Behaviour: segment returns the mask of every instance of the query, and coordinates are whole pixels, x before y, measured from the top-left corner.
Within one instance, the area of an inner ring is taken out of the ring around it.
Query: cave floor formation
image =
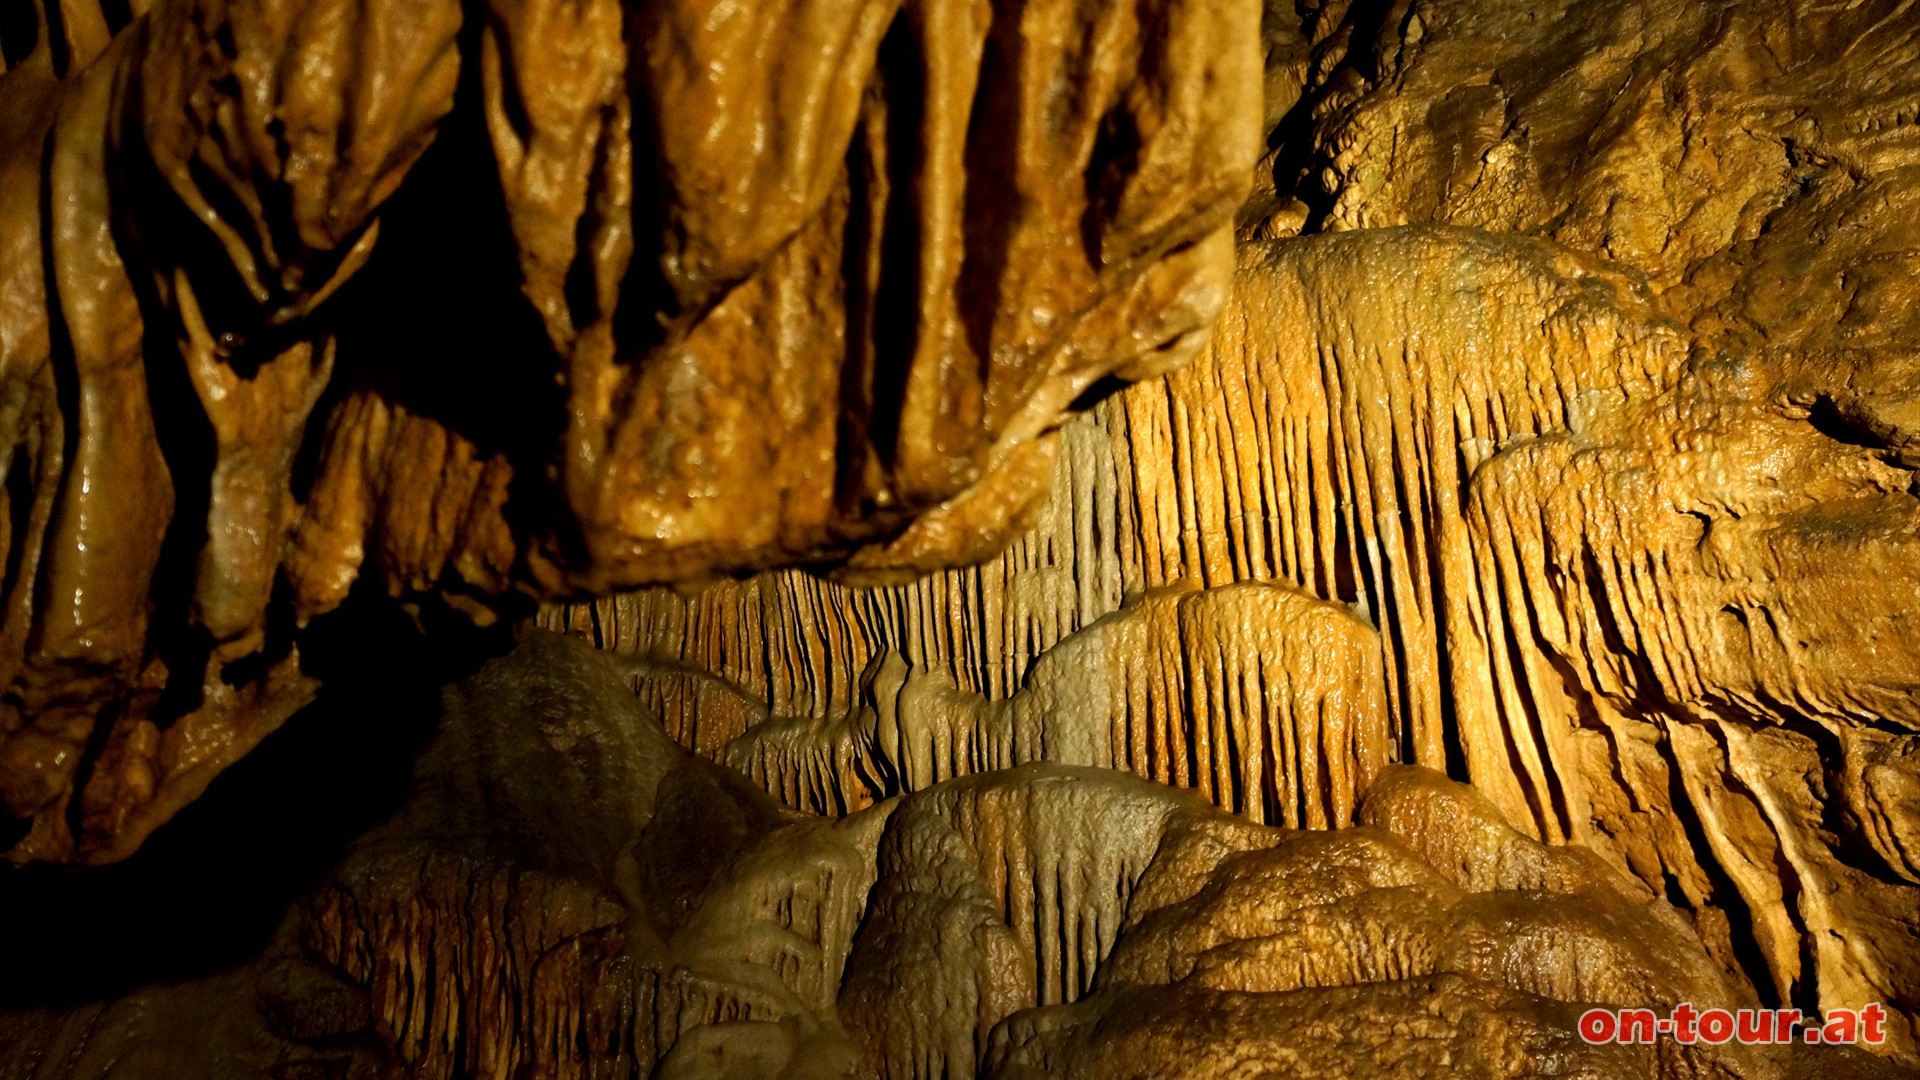
[[[1544,845],[1516,831],[1481,793],[1416,765],[1383,768],[1344,829],[1290,829],[1223,812],[1196,795],[1111,769],[1037,762],[943,781],[836,818],[796,811],[671,741],[613,660],[568,637],[532,630],[514,651],[446,690],[437,729],[388,736],[423,740],[409,775],[368,776],[358,799],[326,793],[349,756],[292,746],[286,758],[248,763],[178,839],[129,863],[126,884],[154,886],[184,859],[244,867],[156,905],[190,911],[181,932],[233,944],[223,961],[106,930],[87,951],[21,949],[19,962],[89,999],[114,955],[149,982],[100,999],[5,1013],[0,1072],[10,1077],[921,1077],[1302,1076],[1887,1077],[1891,1066],[1852,1048],[1588,1045],[1575,1031],[1584,1002],[1753,1005],[1757,998],[1704,949],[1685,918],[1585,849]],[[120,911],[73,911],[53,870],[12,895],[50,930],[141,914],[137,896]],[[358,833],[314,826],[301,852],[248,849],[300,822],[315,798],[358,812]],[[365,700],[347,706],[371,733],[397,717]]]

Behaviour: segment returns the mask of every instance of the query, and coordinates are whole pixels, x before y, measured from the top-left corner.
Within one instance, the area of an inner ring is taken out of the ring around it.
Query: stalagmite
[[[184,1072],[218,1061],[326,1061],[346,1076],[399,1067],[414,1076],[781,1076],[1102,1075],[1122,1062],[1177,1064],[1183,1075],[1215,1076],[1262,1055],[1340,1072],[1342,1060],[1438,1077],[1578,1062],[1605,1075],[1784,1077],[1781,1051],[1762,1047],[1587,1047],[1570,1030],[1577,1003],[1667,1006],[1683,1001],[1751,1002],[1676,913],[1590,853],[1544,846],[1511,828],[1486,798],[1429,770],[1398,766],[1380,774],[1347,830],[1298,830],[1255,824],[1188,793],[1116,770],[1043,763],[944,781],[833,821],[784,810],[727,771],[677,748],[630,697],[618,666],[563,638],[538,633],[449,693],[445,719],[388,822],[358,839],[275,933],[267,962],[156,990],[146,1006],[97,1014],[79,1036],[56,1024],[14,1025],[13,1060],[89,1061],[94,1047],[141,1046],[140,1015],[186,1016],[251,996],[267,1011],[289,1009],[288,988],[331,987],[333,1004],[240,1037],[224,1029],[173,1061]],[[1368,1041],[1358,1058],[1333,1045],[1352,1031]]]

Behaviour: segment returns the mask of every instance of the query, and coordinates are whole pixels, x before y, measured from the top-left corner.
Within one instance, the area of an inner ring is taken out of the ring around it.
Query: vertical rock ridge
[[[1389,739],[1376,635],[1349,611],[1280,585],[1248,582],[1211,590],[1161,589],[1079,630],[1036,659],[1023,687],[1001,702],[958,689],[941,672],[911,669],[897,653],[887,652],[867,672],[859,712],[840,720],[778,719],[746,731],[726,749],[725,760],[790,805],[818,813],[845,813],[890,795],[923,790],[947,779],[1042,761],[1116,769],[1196,791],[1224,809],[1288,827],[1338,828],[1350,822],[1359,795],[1388,759]]]
[[[859,674],[887,650],[994,702],[1017,700],[1049,655],[1069,635],[1149,589],[1270,581],[1353,606],[1376,625],[1390,722],[1389,759],[1446,765],[1447,712],[1476,775],[1500,784],[1503,736],[1491,729],[1490,636],[1471,609],[1478,579],[1463,508],[1468,477],[1500,445],[1555,429],[1610,399],[1649,397],[1676,378],[1685,349],[1677,333],[1647,307],[1632,280],[1546,244],[1498,242],[1468,230],[1406,229],[1324,236],[1246,249],[1239,285],[1209,349],[1186,370],[1103,401],[1090,424],[1065,425],[1052,495],[1035,524],[996,560],[897,586],[857,589],[790,571],[710,586],[693,598],[658,589],[543,613],[546,626],[591,634],[604,648],[715,673],[765,701],[773,714],[836,721],[860,709]],[[1260,729],[1236,683],[1203,681],[1191,727],[1158,733],[1131,709],[1125,715],[1128,756],[1150,758],[1145,774],[1201,788],[1222,804],[1280,820],[1333,820],[1300,797],[1305,750],[1261,780],[1245,732]],[[1248,618],[1228,639],[1255,671],[1279,671],[1311,650]],[[1325,304],[1364,281],[1380,298],[1365,314]],[[1187,678],[1222,666],[1191,642]],[[1510,781],[1503,806],[1540,816]],[[1519,744],[1522,766],[1539,776],[1530,742]],[[1538,827],[1563,836],[1566,822],[1548,814]]]

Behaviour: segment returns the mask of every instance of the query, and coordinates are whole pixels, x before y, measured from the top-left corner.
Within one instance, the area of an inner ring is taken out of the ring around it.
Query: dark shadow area
[[[523,294],[519,261],[482,108],[478,63],[465,64],[453,111],[381,216],[376,256],[327,305],[320,324],[338,335],[338,358],[333,380],[313,415],[323,418],[352,393],[370,391],[410,414],[430,418],[473,443],[480,458],[504,455],[514,468],[505,514],[517,541],[563,529],[570,517],[556,506],[547,467],[557,459],[567,420],[565,389],[556,378],[559,362],[537,312]],[[295,472],[295,496],[305,496],[328,424],[310,423]],[[462,33],[462,55],[473,57],[482,19],[475,18]]]
[[[464,675],[508,644],[505,633],[430,641],[383,597],[361,597],[312,627],[302,641],[307,668],[327,680],[321,697],[216,779],[208,789],[124,863],[103,867],[0,867],[0,920],[23,931],[10,937],[0,964],[0,1009],[68,1005],[118,996],[144,985],[204,976],[257,957],[292,904],[337,864],[353,838],[390,816],[406,794],[415,757],[435,731],[440,683]]]
[[[1841,444],[1875,450],[1887,448],[1887,441],[1857,419],[1844,413],[1831,397],[1823,395],[1810,407],[1807,422],[1822,434]]]
[[[38,10],[32,0],[0,0],[0,62],[10,69],[28,57],[37,45],[40,23]]]
[[[1385,33],[1394,13],[1406,10],[1386,0],[1355,0],[1340,19],[1352,27],[1339,62],[1328,66],[1333,75],[1307,88],[1267,135],[1267,147],[1275,152],[1272,165],[1277,195],[1299,198],[1309,209],[1304,233],[1321,231],[1333,204],[1333,196],[1314,180],[1328,163],[1325,149],[1315,145],[1314,133],[1332,98],[1352,90],[1351,79],[1377,80],[1387,59],[1382,50],[1398,44],[1398,37],[1388,38]]]

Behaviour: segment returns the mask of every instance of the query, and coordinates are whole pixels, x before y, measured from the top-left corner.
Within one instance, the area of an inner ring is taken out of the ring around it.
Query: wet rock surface
[[[1874,1076],[1872,1059],[1845,1049],[1586,1045],[1573,1026],[1586,1003],[1664,1007],[1683,1001],[1752,1002],[1752,993],[1711,957],[1676,910],[1583,849],[1548,847],[1513,830],[1483,796],[1428,769],[1393,766],[1375,780],[1349,829],[1297,830],[1256,824],[1179,790],[1114,770],[1040,763],[944,781],[835,820],[786,810],[738,776],[679,749],[632,699],[617,667],[581,644],[533,630],[519,647],[444,693],[441,723],[377,822],[337,841],[331,863],[287,889],[254,959],[173,969],[171,979],[88,1004],[0,1014],[0,1074],[25,1077],[246,1076],[1231,1076],[1272,1069],[1299,1075],[1787,1076],[1803,1054],[1835,1076]],[[283,761],[279,784],[303,771]]]
[[[1914,388],[1920,380],[1920,9],[1908,4],[1428,1],[682,1],[0,3],[0,547],[0,841],[17,867],[0,876],[0,1077],[1882,1076],[1920,1066],[1920,745]],[[1589,1005],[1665,1010],[1679,1003],[1828,1012],[1885,1003],[1890,1037],[1872,1049],[1585,1042],[1574,1022]]]
[[[410,605],[429,623],[517,620],[541,601],[800,563],[896,574],[990,555],[1021,510],[1042,496],[1058,418],[1093,384],[1177,367],[1204,342],[1232,274],[1232,223],[1258,152],[1257,3],[663,3],[407,0],[378,4],[180,0],[78,9],[28,1],[4,27],[0,314],[0,444],[8,450],[0,772],[13,860],[118,860],[314,694],[320,682],[300,654],[315,621],[356,622],[360,606]]]
[[[1912,1065],[1919,899],[1910,862],[1914,665],[1908,652],[1914,481],[1899,404],[1911,391],[1920,244],[1910,212],[1920,145],[1909,104],[1920,26],[1905,7],[1393,3],[1267,12],[1269,154],[1241,216],[1237,279],[1210,346],[1180,373],[1118,392],[1063,429],[1052,500],[1000,559],[887,590],[855,590],[790,572],[719,585],[693,598],[656,590],[550,611],[542,618],[620,654],[723,678],[770,719],[715,712],[701,742],[795,806],[832,809],[914,786],[912,770],[889,773],[895,669],[922,688],[912,760],[1091,759],[1071,738],[1041,745],[1030,702],[1106,701],[1113,741],[1171,747],[1167,756],[1093,758],[1201,792],[1225,808],[1279,822],[1250,792],[1292,790],[1339,807],[1349,783],[1299,754],[1326,726],[1274,721],[1273,672],[1338,653],[1266,618],[1199,625],[1090,672],[1075,658],[1179,589],[1194,610],[1252,582],[1348,608],[1375,632],[1343,665],[1364,696],[1341,707],[1385,740],[1385,761],[1420,764],[1472,783],[1522,832],[1550,844],[1581,844],[1687,913],[1699,939],[1766,1002],[1816,1012],[1880,1001],[1902,1014],[1885,1052]],[[1151,685],[1164,671],[1176,693],[1108,693],[1111,686]],[[1220,784],[1254,760],[1257,783]]]

